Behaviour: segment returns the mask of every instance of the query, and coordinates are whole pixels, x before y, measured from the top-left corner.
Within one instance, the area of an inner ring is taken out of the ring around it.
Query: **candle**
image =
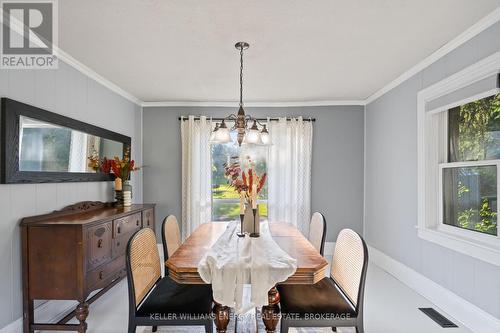
[[[252,189],[252,208],[255,209],[257,208],[257,185],[255,184],[253,184]]]
[[[245,191],[242,191],[240,195],[240,214],[243,215],[245,213],[244,202]]]
[[[122,189],[122,182],[121,178],[117,177],[115,180],[115,191],[121,191]]]

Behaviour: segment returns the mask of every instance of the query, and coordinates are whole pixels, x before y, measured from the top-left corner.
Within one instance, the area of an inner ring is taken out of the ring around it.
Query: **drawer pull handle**
[[[147,225],[149,226],[150,225],[149,218],[147,221]]]
[[[117,247],[121,246],[120,245],[120,242],[117,242]]]
[[[139,226],[139,220],[136,221],[136,226]]]
[[[117,233],[121,233],[121,229],[120,226],[118,226],[117,231]]]
[[[102,280],[104,275],[102,270],[101,272],[100,270],[99,275],[99,279]]]
[[[99,239],[97,245],[98,248],[102,248],[102,246],[103,240],[101,239]]]

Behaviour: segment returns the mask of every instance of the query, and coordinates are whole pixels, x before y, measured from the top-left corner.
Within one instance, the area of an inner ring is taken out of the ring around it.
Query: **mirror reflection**
[[[19,171],[28,171],[61,172],[96,173],[97,171],[90,164],[88,159],[95,158],[105,158],[112,159],[116,156],[123,157],[123,143],[104,138],[65,127],[46,122],[23,116],[20,119],[19,144]]]

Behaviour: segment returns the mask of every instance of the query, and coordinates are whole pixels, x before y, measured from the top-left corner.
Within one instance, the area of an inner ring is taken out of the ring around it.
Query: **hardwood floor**
[[[442,328],[420,312],[417,308],[434,306],[430,302],[407,287],[377,266],[370,264],[367,279],[365,310],[365,331],[369,333],[438,333],[443,332]],[[126,281],[122,281],[101,298],[95,302],[88,320],[88,333],[127,333],[127,316],[128,312],[127,289]],[[228,332],[246,333],[265,332],[261,323],[256,327],[255,316],[250,312],[239,318],[236,332],[233,319]],[[200,327],[159,327],[158,332],[163,333],[201,333],[205,331]],[[297,333],[328,333],[333,332],[328,328],[319,329],[310,328],[308,329],[291,329],[290,332]],[[453,329],[446,329],[452,333],[471,333],[468,329],[463,327],[459,322],[448,316],[453,321],[461,327]],[[152,328],[138,328],[136,333],[150,333]],[[345,328],[337,330],[342,333],[354,333],[354,329]]]

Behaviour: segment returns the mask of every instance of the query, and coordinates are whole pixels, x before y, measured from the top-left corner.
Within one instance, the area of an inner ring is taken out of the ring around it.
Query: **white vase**
[[[260,222],[259,209],[259,205],[257,205],[255,216],[254,215],[251,205],[247,204],[246,204],[244,220],[243,224],[244,226],[244,232],[251,234],[259,234],[260,232]]]

